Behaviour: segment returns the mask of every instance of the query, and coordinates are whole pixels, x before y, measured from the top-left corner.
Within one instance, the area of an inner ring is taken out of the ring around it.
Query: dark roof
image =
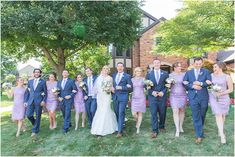
[[[145,11],[141,9],[143,13],[143,15],[148,17],[154,21],[154,23],[153,23],[147,27],[142,30],[144,31],[142,31],[140,36],[146,32],[154,26],[158,24],[162,21],[163,21],[167,20],[163,17],[160,18],[160,20],[156,18],[150,14]]]
[[[235,58],[234,50],[227,50],[225,51],[219,51],[217,54],[217,59],[215,60],[219,61],[226,62],[232,62],[230,61],[234,62],[234,56]]]

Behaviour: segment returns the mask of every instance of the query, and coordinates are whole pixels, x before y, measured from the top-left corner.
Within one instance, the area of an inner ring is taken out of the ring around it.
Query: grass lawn
[[[14,105],[13,104],[13,100],[12,102],[13,98],[11,99],[10,100],[4,92],[1,97],[1,100],[0,107],[6,107]]]
[[[172,117],[172,112],[171,108],[167,108],[166,133],[160,133],[157,138],[153,140],[150,137],[151,133],[150,116],[149,110],[145,113],[139,136],[136,134],[135,123],[131,116],[130,109],[127,109],[126,115],[129,120],[127,121],[124,136],[122,139],[117,139],[115,134],[103,137],[99,137],[91,135],[88,128],[81,128],[77,131],[71,130],[67,135],[63,135],[61,131],[62,121],[62,117],[60,112],[57,113],[57,121],[58,128],[53,131],[49,130],[48,114],[43,114],[41,122],[41,130],[38,136],[34,138],[30,137],[31,133],[30,130],[31,126],[28,120],[26,119],[28,130],[16,139],[15,135],[17,126],[11,122],[11,115],[9,112],[1,115],[1,155],[6,156],[21,156],[25,155],[30,156],[38,155],[42,156],[76,155],[84,155],[88,156],[99,155],[122,155],[137,156],[141,155],[150,156],[171,156],[175,155],[182,156],[186,155],[189,156],[234,156],[234,106],[231,106],[229,114],[226,120],[225,129],[225,133],[227,137],[227,145],[221,145],[219,137],[217,135],[217,129],[214,116],[211,113],[211,109],[208,110],[205,125],[205,140],[200,144],[194,144],[194,132],[191,117],[191,111],[187,106],[184,128],[185,133],[181,134],[179,138],[174,138],[175,129]],[[72,121],[74,122],[74,117],[72,117]]]

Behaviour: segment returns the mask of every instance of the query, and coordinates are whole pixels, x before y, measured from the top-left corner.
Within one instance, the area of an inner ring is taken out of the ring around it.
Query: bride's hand
[[[112,94],[113,93],[115,93],[115,90],[113,86],[111,89]]]

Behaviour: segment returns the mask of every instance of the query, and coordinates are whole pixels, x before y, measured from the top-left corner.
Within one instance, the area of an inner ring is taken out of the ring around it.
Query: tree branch
[[[76,52],[82,49],[88,45],[89,44],[85,44],[81,46],[77,49],[73,51],[72,51],[65,56],[65,58],[67,58],[71,56],[76,53],[78,53]]]
[[[40,49],[42,49],[46,57],[51,64],[52,62],[52,64],[55,68],[59,65],[55,63],[57,62],[55,62],[47,48],[43,47]]]

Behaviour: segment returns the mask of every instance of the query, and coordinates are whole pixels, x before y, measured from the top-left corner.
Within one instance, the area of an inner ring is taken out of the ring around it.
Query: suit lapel
[[[125,76],[124,77],[125,73],[122,74],[124,75],[122,75],[120,80],[118,84],[119,85],[122,81],[122,80]]]
[[[164,73],[163,74],[162,70],[160,70],[159,80],[158,83],[158,85],[160,81],[161,83],[161,81],[163,77],[162,77]]]

